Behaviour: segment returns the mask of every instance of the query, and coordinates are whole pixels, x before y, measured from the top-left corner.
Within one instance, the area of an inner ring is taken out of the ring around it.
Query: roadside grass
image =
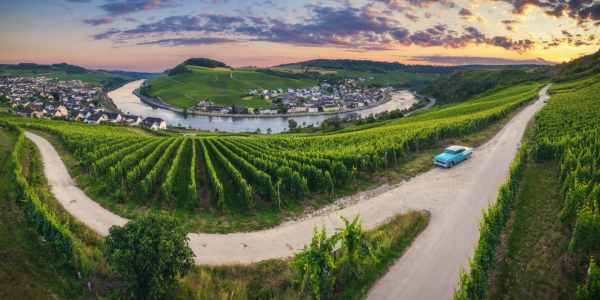
[[[568,248],[572,235],[566,228],[562,228],[558,217],[563,200],[558,191],[559,181],[556,175],[559,169],[559,163],[552,161],[546,161],[540,162],[530,159],[525,172],[525,176],[519,192],[515,206],[505,232],[501,237],[502,242],[496,255],[497,266],[490,274],[490,286],[486,299],[574,299],[574,295],[577,288],[585,279],[582,269],[587,270],[587,266],[573,267],[572,259],[566,265],[566,274],[562,269],[562,263],[568,254]],[[538,124],[533,117],[526,127],[523,140],[531,148],[536,143],[533,139]]]
[[[288,266],[291,258],[286,259],[270,260],[250,265],[237,264],[220,266],[197,266],[184,278],[180,279],[180,288],[172,294],[172,298],[193,299],[314,299],[312,291],[302,283],[296,283],[295,280],[302,282],[302,278],[298,278],[298,272]],[[335,285],[341,288],[334,297],[338,299],[360,299],[364,298],[377,279],[386,273],[395,260],[399,258],[420,232],[425,229],[429,221],[429,216],[415,211],[396,215],[383,224],[368,232],[368,238],[379,262],[365,265],[361,267],[361,277],[356,280],[351,280]],[[339,267],[347,262],[347,254],[344,247],[337,255],[336,269],[333,274],[342,281],[343,275]]]

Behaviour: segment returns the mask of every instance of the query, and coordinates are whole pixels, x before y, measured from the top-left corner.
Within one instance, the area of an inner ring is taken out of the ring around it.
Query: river
[[[118,89],[107,94],[123,113],[137,115],[144,117],[155,117],[162,118],[167,124],[176,126],[180,124],[186,127],[191,126],[196,129],[209,130],[213,131],[217,129],[220,131],[239,132],[254,131],[259,127],[262,133],[266,133],[269,127],[273,133],[282,132],[288,125],[288,120],[293,119],[297,121],[299,126],[304,122],[308,125],[325,120],[334,115],[296,116],[286,116],[267,118],[243,118],[223,116],[219,116],[189,115],[185,117],[181,114],[168,110],[155,108],[143,102],[136,96],[132,92],[142,84],[144,80],[141,80],[129,83]],[[390,92],[391,100],[378,106],[355,112],[365,117],[372,113],[378,113],[387,110],[402,109],[407,108],[418,102],[411,92],[406,90]],[[336,114],[342,117],[349,113]]]

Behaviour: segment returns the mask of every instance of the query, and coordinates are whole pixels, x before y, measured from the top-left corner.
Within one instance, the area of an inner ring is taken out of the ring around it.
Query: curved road
[[[360,212],[365,227],[371,229],[396,213],[411,210],[428,210],[431,214],[430,224],[401,258],[377,283],[368,296],[371,299],[451,299],[454,285],[459,281],[459,265],[468,268],[467,255],[472,256],[479,235],[477,227],[482,207],[487,207],[488,201],[495,201],[497,187],[508,177],[508,168],[516,152],[516,144],[521,138],[528,121],[542,108],[547,87],[541,90],[539,99],[514,117],[492,139],[476,149],[470,159],[459,164],[452,169],[436,168],[399,185],[398,187],[339,211],[343,215],[350,218]],[[190,233],[190,245],[195,254],[197,264],[251,263],[274,258],[291,256],[291,250],[298,251],[310,242],[313,226],[324,224],[330,235],[343,224],[335,212],[329,212],[320,216],[301,221],[288,223],[276,228],[257,232],[225,234],[202,234]],[[102,235],[106,235],[111,225],[122,225],[127,221],[102,208],[79,190],[74,184],[56,151],[45,139],[30,133],[26,133],[40,148],[48,180],[56,197],[68,211]]]

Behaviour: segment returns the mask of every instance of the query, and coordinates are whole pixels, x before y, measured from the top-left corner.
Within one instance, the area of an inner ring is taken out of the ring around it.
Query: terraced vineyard
[[[449,138],[457,138],[475,133],[524,103],[535,98],[538,90],[544,84],[531,84],[510,88],[493,95],[449,108],[400,120],[378,128],[339,134],[300,136],[266,136],[251,138],[223,139],[216,136],[188,137],[147,137],[127,129],[31,119],[4,118],[24,128],[54,136],[76,161],[82,175],[77,178],[80,187],[88,188],[87,194],[103,206],[124,217],[130,218],[145,211],[166,209],[187,222],[190,230],[214,231],[253,230],[275,226],[284,218],[298,216],[308,207],[331,201],[330,194],[341,189],[346,194],[355,192],[357,183],[377,180],[380,171],[400,167],[415,151],[442,146],[439,141]],[[215,227],[205,227],[208,222]]]

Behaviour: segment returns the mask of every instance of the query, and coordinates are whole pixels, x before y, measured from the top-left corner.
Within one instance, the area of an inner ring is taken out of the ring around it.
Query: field
[[[152,85],[150,92],[155,98],[159,98],[170,104],[181,107],[185,106],[190,107],[200,101],[211,99],[217,105],[225,106],[242,105],[255,108],[262,107],[270,107],[270,103],[262,99],[254,99],[245,100],[240,97],[248,94],[248,90],[253,89],[275,89],[302,88],[312,86],[312,85],[296,80],[268,75],[256,72],[244,71],[234,71],[233,79],[230,78],[230,71],[223,69],[209,69],[200,67],[188,66],[193,73],[181,74],[157,80]]]
[[[124,76],[118,75],[101,71],[94,71],[90,70],[85,74],[68,74],[64,71],[32,70],[23,70],[3,69],[0,73],[2,73],[0,76],[9,76],[32,77],[38,77],[57,78],[59,79],[52,82],[75,80],[82,80],[86,87],[98,85],[102,84],[107,78],[114,77],[126,77]]]
[[[452,140],[475,136],[520,106],[535,98],[541,84],[531,84],[511,88],[486,97],[423,115],[395,121],[380,127],[356,132],[294,136],[259,137],[247,139],[223,139],[216,137],[147,137],[130,130],[69,123],[58,123],[40,120],[13,119],[19,124],[48,139],[68,160],[71,175],[82,189],[105,208],[127,218],[163,209],[182,220],[191,232],[222,232],[253,231],[276,226],[285,220],[292,220],[302,216],[308,210],[316,209],[330,203],[336,197],[342,197],[373,188],[392,178],[410,177],[423,169],[417,166],[407,170],[425,149],[428,158]],[[211,74],[217,80],[219,74]]]

